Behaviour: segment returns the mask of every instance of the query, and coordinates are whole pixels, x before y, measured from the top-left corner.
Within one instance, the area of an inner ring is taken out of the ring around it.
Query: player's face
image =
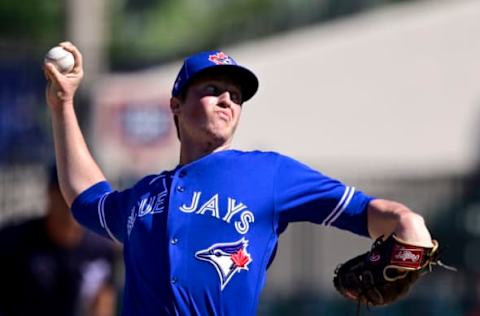
[[[239,121],[241,112],[242,98],[241,89],[239,85],[226,76],[214,75],[216,76],[205,76],[196,80],[189,86],[184,100],[178,100],[178,108],[173,112],[177,115],[181,141],[206,142],[210,143],[215,146],[222,146],[230,144]]]

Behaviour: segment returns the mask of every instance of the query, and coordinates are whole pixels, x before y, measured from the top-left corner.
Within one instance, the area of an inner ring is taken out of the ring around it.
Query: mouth
[[[231,116],[227,113],[220,111],[218,111],[216,112],[220,119],[225,120],[223,121],[230,122],[231,120]]]

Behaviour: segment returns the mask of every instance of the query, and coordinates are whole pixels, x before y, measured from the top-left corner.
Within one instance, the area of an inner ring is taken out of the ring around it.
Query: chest
[[[274,230],[274,224],[275,220],[271,190],[264,182],[259,185],[247,185],[230,177],[213,177],[207,181],[190,180],[186,175],[178,177],[168,175],[159,177],[152,182],[149,191],[141,193],[130,207],[130,212],[127,225],[127,231],[129,250],[136,259],[148,254],[150,262],[160,262],[170,256],[169,252],[171,248],[182,249],[183,253],[193,254],[209,245],[221,242],[232,242],[245,238],[252,243],[259,244],[266,242],[265,236],[271,236]]]

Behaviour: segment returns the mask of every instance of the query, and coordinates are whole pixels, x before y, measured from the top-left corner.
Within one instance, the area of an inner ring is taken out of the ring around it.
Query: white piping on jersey
[[[102,228],[104,228],[108,234],[110,238],[114,241],[118,243],[120,243],[118,239],[115,238],[115,237],[110,230],[106,222],[105,214],[104,209],[104,204],[107,197],[110,193],[111,192],[106,192],[101,198],[98,203],[98,210],[99,220]]]
[[[334,209],[325,219],[322,224],[326,226],[329,226],[341,215],[348,205],[353,197],[354,191],[355,193],[355,188],[353,187],[349,187],[347,186],[340,200]]]
[[[100,222],[102,228],[106,228],[105,227],[104,219],[102,215],[103,211],[102,213],[103,206],[102,208],[105,199],[108,194],[109,193],[105,193],[100,199],[97,206],[97,210],[99,218],[99,222]]]
[[[326,217],[322,223],[324,225],[326,225],[327,221],[329,221],[332,216],[334,216],[334,215],[343,203],[344,202],[349,190],[349,187],[346,187],[342,196],[340,200],[335,207],[331,213]]]
[[[160,178],[164,177],[166,176],[162,174],[152,179],[149,183],[149,185],[150,185],[156,181]]]

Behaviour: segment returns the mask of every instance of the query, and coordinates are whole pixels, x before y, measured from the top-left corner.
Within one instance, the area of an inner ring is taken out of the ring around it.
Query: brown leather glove
[[[384,241],[381,236],[373,244],[371,250],[350,260],[338,266],[335,272],[333,281],[336,288],[341,294],[347,298],[369,306],[377,306],[389,304],[406,294],[422,273],[427,271],[431,271],[431,264],[438,264],[438,242],[433,239],[433,247],[424,247],[408,243],[400,239],[394,235],[392,235]]]

